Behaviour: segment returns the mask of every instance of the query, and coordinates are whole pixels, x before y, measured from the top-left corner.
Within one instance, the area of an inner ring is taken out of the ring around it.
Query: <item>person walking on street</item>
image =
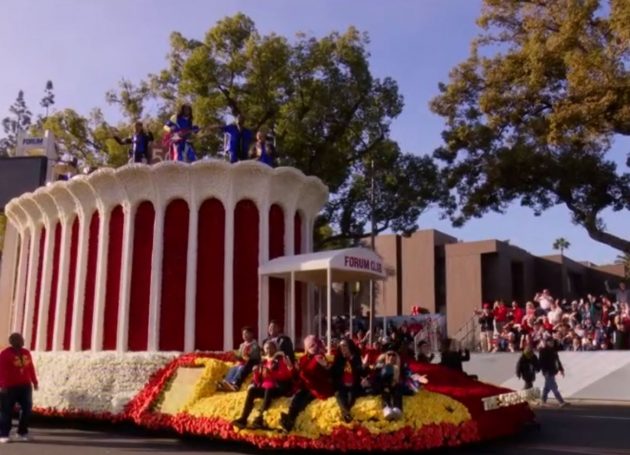
[[[559,392],[556,380],[556,376],[559,372],[564,378],[564,369],[559,357],[553,338],[550,338],[546,340],[545,346],[540,351],[539,364],[540,362],[540,369],[544,377],[544,385],[542,395],[542,403],[546,404],[549,392],[551,391],[559,403],[562,408],[567,404]]]
[[[20,407],[20,414],[17,432],[17,441],[29,441],[28,426],[32,408],[32,391],[38,389],[38,382],[30,352],[24,348],[24,339],[20,333],[12,333],[9,338],[9,347],[0,352],[0,443],[7,443],[11,441],[10,437],[13,409],[17,403]]]
[[[516,365],[516,376],[524,381],[524,390],[531,389],[535,380],[536,372],[540,371],[539,361],[530,344],[528,344],[525,348]]]

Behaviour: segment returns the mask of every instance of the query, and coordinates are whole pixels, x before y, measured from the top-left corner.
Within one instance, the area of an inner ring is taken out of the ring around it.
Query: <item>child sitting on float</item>
[[[281,415],[281,425],[285,431],[290,432],[294,426],[297,416],[307,407],[309,403],[316,399],[325,399],[333,395],[334,391],[332,385],[331,378],[329,373],[330,365],[325,356],[325,350],[322,342],[313,335],[309,335],[304,340],[304,345],[305,353],[299,360],[297,368],[297,391],[291,401],[288,412]]]
[[[287,357],[282,351],[278,351],[276,344],[272,341],[266,341],[264,345],[264,351],[265,355],[260,364],[254,367],[253,381],[248,390],[243,410],[241,416],[233,422],[233,425],[241,429],[247,427],[247,420],[254,406],[254,400],[257,398],[264,398],[259,415],[255,419],[252,427],[256,429],[264,428],[264,414],[270,407],[273,399],[287,394],[290,390],[293,365]]]
[[[375,366],[374,380],[376,381],[376,385],[375,389],[379,390],[383,403],[383,413],[385,418],[389,420],[395,420],[402,417],[403,403],[403,396],[413,394],[419,390],[422,384],[427,384],[429,379],[424,375],[412,374],[410,370],[402,363],[399,354],[392,349],[379,357]]]
[[[225,377],[217,386],[218,390],[235,391],[239,390],[241,385],[244,380],[251,372],[253,367],[260,362],[261,355],[260,348],[257,342],[254,338],[253,328],[245,326],[242,330],[243,343],[240,344],[237,356],[238,364],[229,369]]]

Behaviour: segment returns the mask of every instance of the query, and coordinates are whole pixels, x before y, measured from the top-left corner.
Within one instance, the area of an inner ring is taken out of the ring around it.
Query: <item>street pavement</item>
[[[630,406],[594,406],[574,405],[561,409],[554,407],[536,409],[537,418],[541,425],[540,429],[529,429],[512,438],[459,449],[439,450],[430,453],[493,454],[526,454],[539,455],[556,454],[603,455],[630,455]],[[63,421],[36,421],[32,430],[33,441],[26,443],[13,443],[0,445],[0,455],[101,455],[105,454],[136,455],[147,453],[162,455],[177,453],[187,455],[209,452],[218,455],[228,454],[237,455],[266,453],[243,445],[199,439],[179,439],[171,435],[152,433],[130,427],[109,428],[102,425],[98,426],[74,423],[68,427]]]

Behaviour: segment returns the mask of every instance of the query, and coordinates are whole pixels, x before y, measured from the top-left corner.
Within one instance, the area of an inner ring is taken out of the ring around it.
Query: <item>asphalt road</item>
[[[454,450],[439,450],[431,453],[492,454],[530,454],[534,455],[557,454],[604,455],[622,454],[630,455],[630,407],[608,406],[580,406],[574,405],[563,409],[549,408],[535,410],[541,425],[540,430],[530,429],[513,438]],[[136,455],[144,453],[159,455],[176,453],[184,455],[211,452],[218,455],[229,454],[233,455],[271,453],[255,450],[239,444],[228,444],[202,439],[178,439],[170,435],[162,435],[129,428],[107,428],[74,424],[70,427],[62,426],[59,421],[37,421],[32,429],[33,441],[26,443],[12,443],[0,446],[0,455],[101,455],[105,454]]]

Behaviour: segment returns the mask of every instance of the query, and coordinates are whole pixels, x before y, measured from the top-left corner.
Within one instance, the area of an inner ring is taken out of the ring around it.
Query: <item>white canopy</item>
[[[380,280],[386,278],[385,267],[381,258],[372,250],[365,248],[351,248],[347,249],[333,250],[320,252],[280,257],[269,261],[259,267],[259,275],[264,276],[272,276],[286,279],[293,271],[295,280],[323,285],[327,285],[327,271],[331,270],[331,282],[344,282],[370,280],[376,279]]]
[[[259,276],[277,277],[290,280],[291,299],[290,314],[290,334],[295,337],[295,281],[302,281],[327,286],[327,343],[329,352],[331,348],[331,315],[332,311],[331,300],[331,283],[348,282],[355,282],[369,280],[382,280],[386,278],[386,273],[383,261],[374,251],[364,248],[351,248],[344,249],[281,257],[271,260],[259,267]]]

